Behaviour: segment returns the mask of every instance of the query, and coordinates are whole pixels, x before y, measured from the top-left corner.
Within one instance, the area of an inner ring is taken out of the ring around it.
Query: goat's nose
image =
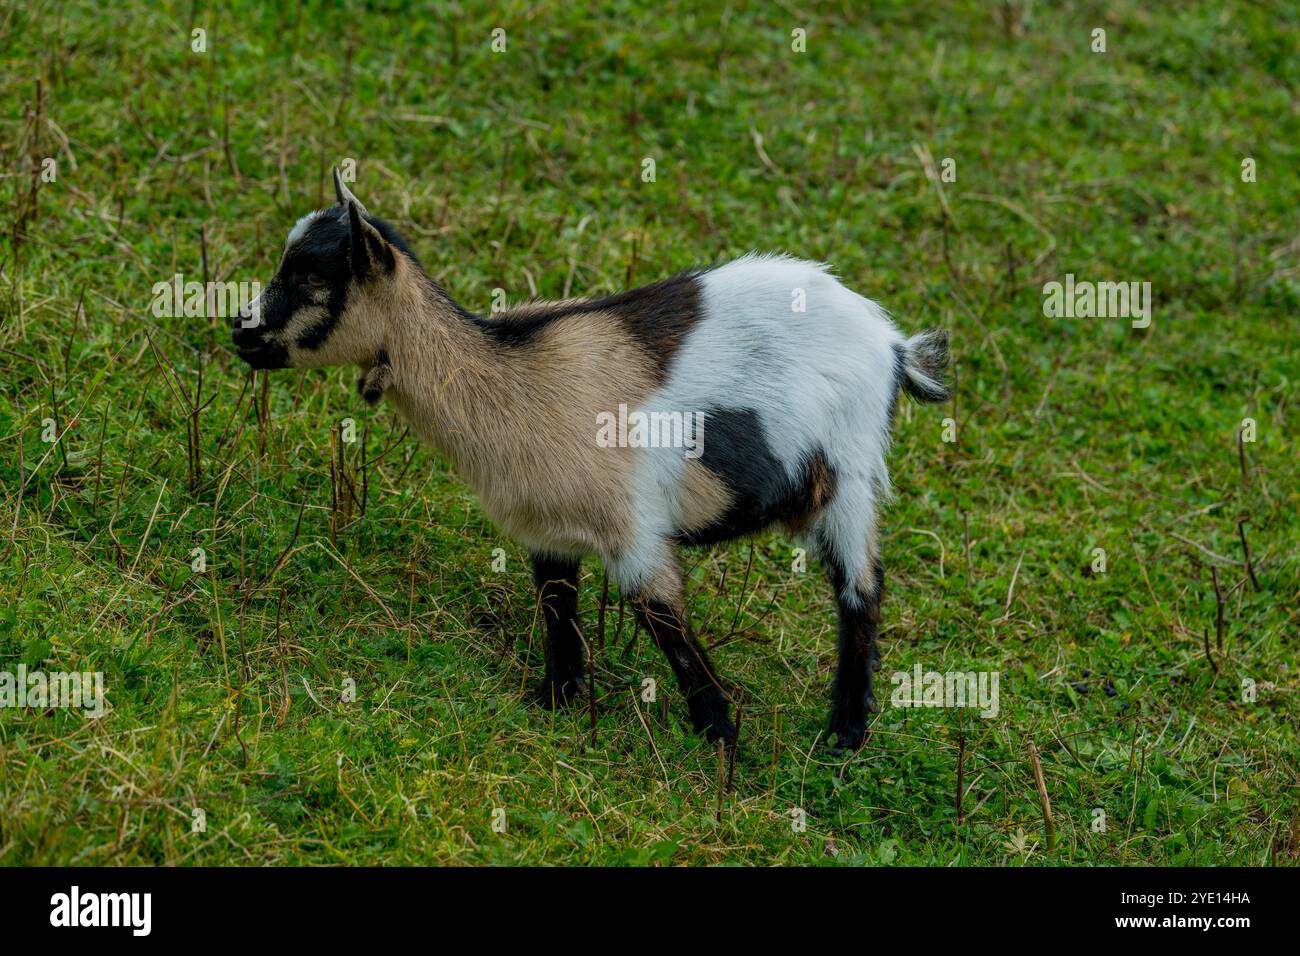
[[[237,334],[242,330],[254,330],[261,326],[260,305],[258,301],[254,301],[240,308],[233,322],[234,330]]]
[[[232,340],[237,346],[250,345],[254,344],[260,340],[260,323],[253,321],[252,317],[241,311],[233,325],[232,332]]]
[[[260,325],[262,295],[259,293],[250,301],[239,309],[236,321],[236,328],[252,328]]]

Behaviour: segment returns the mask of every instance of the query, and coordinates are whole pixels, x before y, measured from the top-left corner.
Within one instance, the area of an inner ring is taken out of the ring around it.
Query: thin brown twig
[[[1244,446],[1244,429],[1239,429],[1237,435],[1237,442],[1240,467],[1243,485],[1249,489],[1251,483]]]
[[[971,557],[969,527],[969,513],[963,510],[963,521],[964,543],[965,561],[966,583],[969,591],[972,582],[971,573]]]
[[[1260,592],[1261,588],[1256,576],[1253,566],[1244,526],[1249,521],[1249,517],[1240,517],[1237,523],[1237,526],[1244,556],[1245,565],[1250,580],[1256,592]]]
[[[1014,598],[1015,588],[1025,551],[1022,549],[1009,586],[1004,610],[1004,614],[1000,620],[1002,622],[1009,620],[1011,606]]]
[[[1211,564],[1210,568],[1216,603],[1216,646],[1218,651],[1222,656],[1224,643],[1224,600],[1221,590],[1216,566]]]
[[[964,797],[964,766],[966,739],[963,713],[960,718],[957,763],[956,796],[955,795],[957,827],[963,826],[964,821],[963,801]]]
[[[1048,854],[1054,853],[1056,848],[1057,836],[1038,750],[1031,737],[1028,742],[1028,749],[1043,816],[1046,833]]]
[[[751,535],[749,542],[749,550],[745,573],[742,583],[741,593],[729,632],[728,637],[735,633],[739,618],[746,602],[747,587],[754,559],[754,541]]]
[[[744,700],[737,701],[734,725],[735,729],[735,736],[729,748],[726,789],[728,793],[732,793],[733,785],[736,753],[739,747],[740,733],[744,708]]]
[[[722,821],[722,812],[726,771],[726,755],[727,745],[725,739],[719,739],[716,746],[718,760],[716,782],[716,820],[719,825]]]
[[[602,579],[602,592],[598,609],[597,634],[597,641],[603,654],[605,647],[605,617],[609,591],[608,574],[607,570],[603,570]]]
[[[585,650],[588,663],[588,688],[590,735],[590,746],[594,748],[597,742],[596,674],[594,649],[583,637],[577,621],[570,619],[581,646]]]

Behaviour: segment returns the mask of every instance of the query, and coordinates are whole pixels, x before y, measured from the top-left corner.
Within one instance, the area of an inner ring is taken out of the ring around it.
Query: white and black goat
[[[549,708],[583,692],[584,655],[576,621],[579,561],[597,554],[676,673],[696,729],[713,739],[735,740],[727,692],[686,619],[678,546],[717,543],[779,523],[805,539],[827,568],[839,609],[839,656],[829,728],[841,750],[862,744],[868,713],[876,709],[870,673],[880,666],[876,642],[883,582],[877,514],[890,489],[885,458],[899,390],[924,403],[946,398],[947,336],[932,331],[905,339],[880,306],[846,288],[821,265],[780,256],[747,256],[716,268],[682,273],[654,284],[599,298],[528,304],[487,318],[470,313],[429,277],[392,226],[366,212],[335,171],[337,206],[305,216],[290,230],[278,272],[233,331],[239,355],[255,368],[361,365],[359,389],[369,403],[387,396],[418,434],[442,452],[477,494],[486,514],[531,552],[546,630],[545,675],[537,696]],[[597,441],[598,424],[621,412],[703,416],[693,451],[654,443]]]

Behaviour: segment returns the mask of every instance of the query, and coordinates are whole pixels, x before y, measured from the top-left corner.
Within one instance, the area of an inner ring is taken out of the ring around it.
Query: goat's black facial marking
[[[770,450],[759,414],[751,409],[714,409],[704,412],[702,465],[722,479],[733,495],[733,503],[726,513],[706,527],[680,532],[675,536],[680,543],[693,545],[716,543],[744,535],[778,522],[798,524],[826,505],[834,495],[836,476],[821,450],[814,449],[804,456],[798,475],[792,480],[783,464]]]
[[[282,343],[268,336],[268,316],[275,317],[281,312],[282,287],[273,280],[254,302],[244,307],[235,320],[232,331],[232,341],[241,359],[255,369],[283,368],[288,366],[288,352]]]
[[[285,367],[288,362],[290,344],[307,349],[316,349],[325,342],[343,314],[347,303],[350,277],[346,254],[346,220],[340,221],[340,210],[327,210],[302,221],[295,227],[277,272],[257,301],[256,324],[249,324],[249,316],[243,316],[235,328],[233,338],[241,357],[253,364],[261,359],[261,353],[275,354],[278,364],[255,367]],[[295,317],[306,314],[311,320],[290,340],[286,331]]]
[[[293,349],[316,353],[328,343],[347,313],[360,285],[372,277],[393,271],[397,253],[416,259],[393,226],[364,212],[353,202],[349,207],[337,205],[305,217],[293,228],[278,270],[257,302],[257,324],[244,327],[252,316],[242,316],[232,336],[241,357],[258,368],[288,367]],[[354,230],[360,238],[354,244]]]
[[[352,277],[347,255],[349,233],[346,220],[335,210],[331,209],[321,214],[309,223],[303,235],[291,244],[286,253],[275,281],[283,283],[286,307],[281,321],[286,324],[295,315],[306,309],[317,313],[313,321],[297,334],[295,344],[302,349],[315,350],[322,346],[340,321],[346,307]]]

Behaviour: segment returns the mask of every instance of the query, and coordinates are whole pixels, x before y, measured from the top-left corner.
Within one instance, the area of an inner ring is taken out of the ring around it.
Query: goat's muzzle
[[[271,369],[287,367],[287,351],[283,345],[278,342],[268,340],[259,324],[249,324],[254,317],[241,312],[232,330],[232,341],[240,358],[255,369]]]

